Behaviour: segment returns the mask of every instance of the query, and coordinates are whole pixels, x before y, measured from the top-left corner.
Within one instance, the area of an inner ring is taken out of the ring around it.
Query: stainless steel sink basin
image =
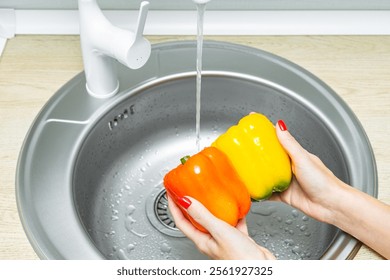
[[[195,130],[195,62],[196,46],[194,42],[173,42],[153,46],[151,58],[144,68],[134,71],[118,66],[121,92],[109,100],[94,99],[86,93],[84,74],[80,73],[55,94],[35,120],[27,136],[20,155],[17,172],[17,200],[21,219],[30,242],[41,258],[62,259],[205,259],[176,227],[167,208],[161,179],[169,169],[179,164],[179,160],[183,155],[196,153]],[[298,66],[277,56],[252,48],[220,42],[205,42],[204,51],[201,126],[202,147],[208,145],[221,133],[251,111],[261,112],[274,121],[284,118],[290,130],[305,148],[318,155],[338,177],[370,195],[377,196],[377,173],[372,149],[363,129],[353,113],[337,94],[317,78]],[[281,203],[261,202],[253,204],[248,219],[249,232],[258,243],[267,247],[281,259],[345,259],[353,257],[359,247],[359,242],[335,227],[313,220],[295,209]]]

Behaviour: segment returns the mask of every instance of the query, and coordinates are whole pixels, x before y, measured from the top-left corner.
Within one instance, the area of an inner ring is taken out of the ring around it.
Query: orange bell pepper
[[[251,204],[251,200],[247,189],[235,170],[227,156],[216,148],[212,147],[208,147],[191,157],[182,158],[182,164],[175,168],[165,175],[164,180],[164,185],[168,193],[177,205],[178,198],[185,196],[190,196],[201,202],[214,216],[234,226],[248,213]],[[206,229],[192,219],[186,212],[182,210],[183,214],[191,221],[194,226],[203,232],[207,232]]]

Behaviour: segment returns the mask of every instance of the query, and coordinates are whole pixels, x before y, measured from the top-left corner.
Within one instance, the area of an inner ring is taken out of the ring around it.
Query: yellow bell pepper
[[[275,128],[265,115],[257,113],[253,113],[241,119],[237,125],[231,127],[223,134],[218,137],[212,145],[226,154],[232,163],[237,172],[247,188],[250,195],[253,200],[261,200],[266,199],[271,196],[274,191],[281,192],[288,188],[292,177],[291,164],[289,156],[279,142],[276,133]]]

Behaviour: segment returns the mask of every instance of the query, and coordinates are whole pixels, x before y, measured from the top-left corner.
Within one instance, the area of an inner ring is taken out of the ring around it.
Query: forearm
[[[280,142],[288,153],[292,161],[292,168],[295,178],[292,182],[287,190],[274,196],[274,200],[282,201],[299,209],[308,215],[316,219],[336,226],[358,239],[390,260],[390,206],[385,204],[366,194],[349,186],[338,179],[324,164],[318,157],[305,150],[293,137],[287,130],[278,123],[276,127],[277,134]]]
[[[390,260],[390,206],[385,204],[374,198],[364,193],[345,184],[341,184],[338,194],[338,197],[333,208],[334,209],[333,213],[328,222],[338,227],[344,231],[350,234],[365,244],[373,249],[386,258]]]

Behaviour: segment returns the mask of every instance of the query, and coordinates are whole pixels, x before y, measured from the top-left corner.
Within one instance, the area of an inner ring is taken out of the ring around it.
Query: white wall
[[[377,10],[390,9],[390,0],[212,0],[208,5],[209,10],[261,10],[350,10]],[[77,9],[77,0],[0,0],[0,8],[31,9]],[[151,4],[151,9],[161,10],[194,9],[194,6],[191,0],[148,0]],[[134,9],[139,6],[140,0],[98,0],[99,5],[104,9]]]

